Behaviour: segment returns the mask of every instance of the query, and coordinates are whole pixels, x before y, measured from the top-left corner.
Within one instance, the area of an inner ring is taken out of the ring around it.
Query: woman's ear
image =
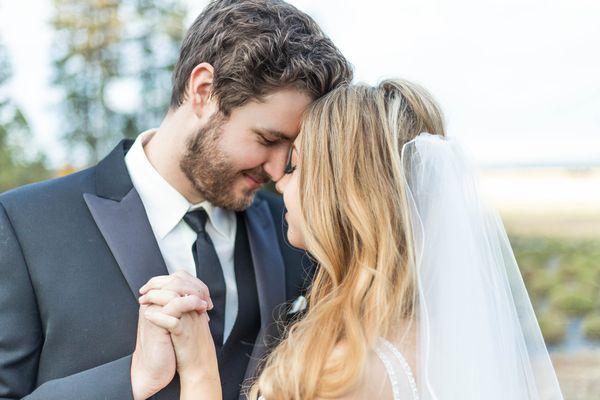
[[[188,90],[190,95],[191,103],[193,109],[198,118],[203,119],[207,119],[216,111],[215,107],[216,107],[212,94],[213,87],[214,67],[210,64],[205,62],[199,64],[195,67],[190,75],[188,86]]]

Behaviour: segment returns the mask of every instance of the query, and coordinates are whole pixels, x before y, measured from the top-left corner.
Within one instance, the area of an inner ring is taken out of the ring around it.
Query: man
[[[257,191],[263,183],[282,177],[287,150],[298,132],[301,115],[311,101],[351,79],[352,71],[346,60],[310,17],[284,2],[274,0],[212,1],[188,30],[175,71],[171,106],[160,127],[143,133],[133,142],[124,140],[96,166],[69,176],[16,189],[0,196],[0,399],[65,399],[178,399],[174,352],[168,333],[140,317],[139,288],[155,275],[175,280],[191,276],[190,293],[198,292],[211,302],[211,330],[218,352],[224,399],[238,399],[242,381],[253,376],[270,340],[277,335],[278,306],[296,300],[308,284],[299,253],[285,245],[282,229],[283,203],[275,196]]]

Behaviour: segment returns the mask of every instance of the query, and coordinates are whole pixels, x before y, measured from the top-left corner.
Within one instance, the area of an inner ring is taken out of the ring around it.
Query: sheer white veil
[[[485,206],[478,191],[474,172],[460,148],[453,140],[424,132],[401,149],[415,258],[417,297],[416,319],[418,335],[416,374],[420,400],[563,400],[553,367],[503,225],[497,214]]]

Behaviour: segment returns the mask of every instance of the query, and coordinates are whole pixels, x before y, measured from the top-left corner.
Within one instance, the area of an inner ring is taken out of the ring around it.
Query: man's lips
[[[267,182],[267,181],[261,179],[253,176],[249,174],[245,173],[244,172],[244,176],[257,186],[261,186]]]

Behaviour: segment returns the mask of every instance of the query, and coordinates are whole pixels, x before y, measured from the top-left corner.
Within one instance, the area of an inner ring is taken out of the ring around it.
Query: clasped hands
[[[214,343],[209,328],[209,318],[207,313],[213,306],[207,286],[197,278],[181,270],[169,275],[154,277],[140,288],[138,328],[135,350],[132,357],[131,374],[132,390],[134,400],[147,399],[168,385],[174,378],[176,371],[179,375],[182,399],[186,393],[203,393],[206,398],[220,398],[220,380]]]

